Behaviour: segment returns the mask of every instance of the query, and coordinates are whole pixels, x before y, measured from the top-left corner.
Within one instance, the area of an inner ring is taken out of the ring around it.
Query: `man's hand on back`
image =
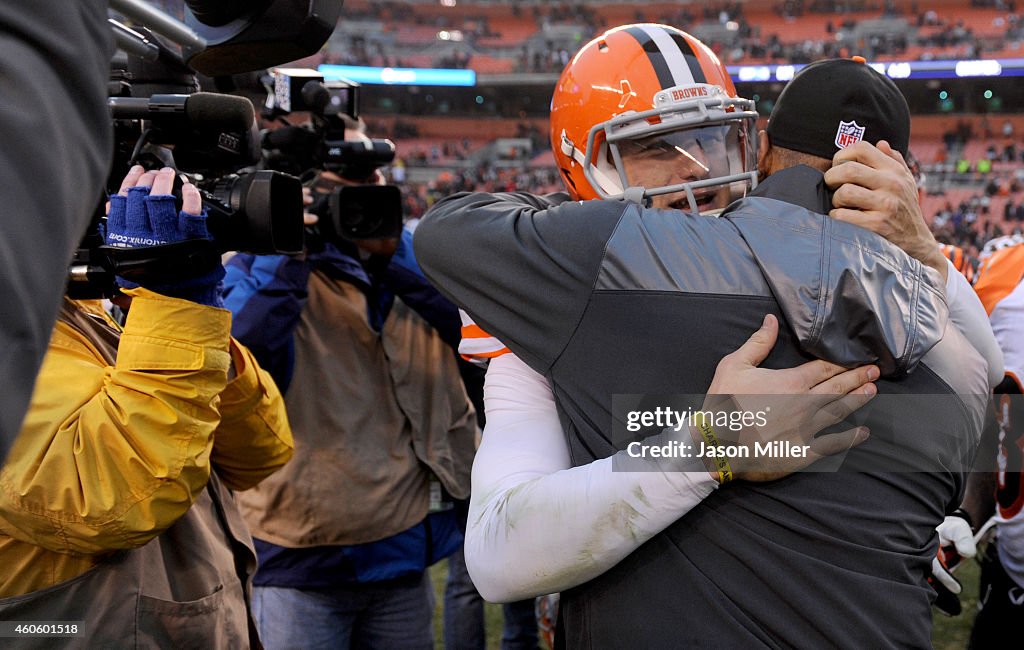
[[[828,216],[860,226],[880,235],[926,265],[938,271],[945,281],[947,274],[947,265],[935,239],[924,220],[919,203],[916,181],[900,153],[892,149],[886,141],[880,141],[877,147],[864,140],[837,152],[833,159],[833,167],[825,173],[825,183],[834,190],[833,207]]]
[[[764,422],[733,431],[727,427],[714,427],[714,434],[722,445],[748,448],[749,455],[733,457],[729,462],[735,477],[753,481],[766,481],[781,478],[827,456],[843,452],[867,440],[869,432],[865,426],[818,437],[817,432],[838,423],[872,399],[878,391],[872,382],[879,377],[879,368],[869,365],[849,370],[822,360],[815,360],[792,368],[775,370],[758,367],[770,353],[778,337],[779,323],[775,316],[767,315],[760,329],[743,345],[719,362],[702,411],[742,411],[744,415],[763,412]],[[765,448],[802,448],[806,453],[769,456],[756,454],[755,445]],[[702,439],[699,423],[691,432],[696,442]],[[712,474],[717,475],[713,459],[705,459]]]

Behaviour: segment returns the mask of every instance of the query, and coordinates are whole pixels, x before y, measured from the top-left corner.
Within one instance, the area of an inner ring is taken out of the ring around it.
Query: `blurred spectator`
[[[302,257],[237,255],[228,262],[225,302],[234,315],[232,330],[251,347],[280,385],[297,441],[295,461],[287,469],[238,499],[255,539],[261,565],[254,580],[253,608],[264,646],[273,648],[430,648],[433,644],[431,595],[426,567],[456,551],[463,540],[447,496],[466,499],[477,428],[474,410],[467,397],[451,345],[458,341],[458,312],[425,281],[411,252],[411,231],[399,237],[322,241]],[[315,190],[321,197],[345,185],[376,182],[377,172],[366,178],[347,178],[319,169]],[[345,138],[366,141],[357,125],[346,123]]]

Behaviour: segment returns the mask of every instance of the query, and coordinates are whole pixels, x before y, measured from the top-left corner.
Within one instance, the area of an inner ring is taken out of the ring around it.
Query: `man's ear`
[[[758,133],[758,159],[757,163],[759,178],[763,181],[769,174],[769,164],[771,147],[770,140],[765,130],[761,129]]]

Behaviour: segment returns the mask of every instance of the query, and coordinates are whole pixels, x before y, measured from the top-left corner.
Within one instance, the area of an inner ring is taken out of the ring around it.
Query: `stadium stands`
[[[735,64],[800,63],[827,57],[861,54],[873,60],[896,61],[1024,57],[1024,24],[1016,13],[1015,0],[940,0],[919,5],[911,0],[888,1],[830,0],[757,0],[680,5],[666,2],[592,1],[585,4],[549,3],[538,0],[457,2],[347,0],[345,26],[336,33],[324,58],[339,62],[416,67],[467,67],[477,72],[485,87],[488,76],[529,72],[546,74],[550,84],[580,43],[608,26],[639,21],[667,22],[692,32],[713,47],[725,62]],[[1024,115],[946,114],[914,116],[911,147],[926,176],[923,210],[929,222],[936,221],[945,238],[970,246],[986,233],[1018,227],[1016,206],[1024,204],[1022,169],[1024,147],[1015,142],[1024,131]],[[454,188],[505,189],[557,189],[553,157],[547,147],[547,121],[532,114],[520,119],[469,117],[416,116],[375,116],[375,129],[390,136],[397,120],[413,128],[415,135],[394,138],[417,199],[409,201],[421,208],[431,195]],[[497,155],[495,141],[523,134],[523,127],[532,128],[533,151],[511,160]],[[1014,136],[1003,136],[1003,124],[1008,122]]]
[[[599,30],[620,23],[642,21],[665,22],[693,32],[716,50],[727,63],[807,62],[819,58],[856,53],[872,58],[900,61],[943,58],[970,58],[985,55],[1021,56],[1024,31],[1011,3],[980,7],[962,0],[942,0],[922,9],[909,0],[888,3],[840,2],[787,3],[764,0],[753,0],[743,3],[714,3],[697,6],[663,3],[591,2],[586,5],[542,2],[474,3],[470,6],[432,2],[374,3],[367,0],[350,0],[346,5],[347,25],[332,42],[331,48],[340,52],[374,51],[345,39],[370,40],[386,45],[389,55],[415,67],[438,67],[438,61],[450,52],[436,53],[429,47],[459,41],[470,60],[469,66],[481,74],[503,74],[509,72],[555,72],[549,62],[562,50],[572,51]],[[384,21],[384,29],[366,29],[371,21]],[[433,60],[427,65],[425,54],[432,54]],[[374,64],[368,57],[357,63]]]

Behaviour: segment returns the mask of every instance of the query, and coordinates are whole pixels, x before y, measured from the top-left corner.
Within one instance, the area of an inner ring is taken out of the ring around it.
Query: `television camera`
[[[314,183],[323,171],[334,173],[346,182],[326,193],[317,194],[310,211],[318,215],[318,224],[307,228],[307,239],[314,247],[321,241],[380,239],[398,237],[402,229],[403,211],[400,189],[393,185],[383,185],[373,182],[376,170],[394,160],[395,145],[388,139],[346,139],[346,130],[355,131],[359,125],[359,84],[345,80],[325,82],[318,71],[292,68],[277,68],[264,80],[268,97],[262,113],[266,119],[280,119],[284,124],[278,128],[264,132],[262,140],[267,167],[298,175],[308,184]],[[309,124],[293,125],[285,117],[309,112]]]
[[[115,274],[134,280],[201,275],[218,263],[224,251],[241,250],[257,253],[298,253],[303,249],[302,186],[297,178],[281,171],[254,168],[260,161],[260,141],[253,106],[246,98],[199,91],[196,73],[218,76],[259,69],[316,52],[331,33],[340,13],[342,0],[273,0],[255,3],[232,0],[186,0],[186,23],[181,23],[140,0],[111,0],[111,8],[139,25],[130,27],[110,19],[119,51],[112,60],[108,102],[115,133],[114,159],[100,204],[69,269],[68,295],[75,299],[116,295]],[[130,249],[105,246],[100,231],[106,195],[118,191],[122,177],[134,163],[151,170],[169,165],[180,172],[175,188],[178,197],[183,174],[200,189],[213,241],[192,240],[174,244]]]

